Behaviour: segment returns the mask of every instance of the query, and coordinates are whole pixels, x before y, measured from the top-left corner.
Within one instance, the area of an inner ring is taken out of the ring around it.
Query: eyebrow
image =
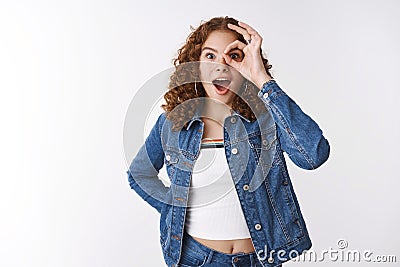
[[[202,50],[202,51],[207,50],[212,50],[210,51],[218,52],[216,49],[209,47],[204,47]]]
[[[205,47],[202,49],[202,53],[204,50],[212,50],[210,51],[218,52],[216,49],[209,47]],[[238,48],[234,48],[229,51],[229,52],[237,50],[242,52],[243,51]]]

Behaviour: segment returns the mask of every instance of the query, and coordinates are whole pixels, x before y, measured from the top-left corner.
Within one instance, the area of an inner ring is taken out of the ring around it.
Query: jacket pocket
[[[249,134],[248,140],[255,159],[257,165],[260,163],[267,175],[269,169],[273,164],[276,148],[276,140],[277,142],[275,127],[264,131],[260,131]]]

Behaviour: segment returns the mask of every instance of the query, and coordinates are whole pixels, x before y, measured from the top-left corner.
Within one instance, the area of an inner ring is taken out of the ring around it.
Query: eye
[[[229,55],[231,56],[230,57],[235,60],[238,61],[242,60],[241,59],[241,55],[238,53],[233,53]]]
[[[215,55],[211,53],[208,53],[204,56],[208,59],[214,59],[215,57]]]

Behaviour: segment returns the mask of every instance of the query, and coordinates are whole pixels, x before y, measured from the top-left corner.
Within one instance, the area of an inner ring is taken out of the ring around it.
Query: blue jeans
[[[246,254],[246,253],[241,252],[233,254],[228,254],[214,250],[200,243],[190,236],[188,233],[184,232],[184,235],[182,247],[182,253],[181,258],[177,267],[191,267],[195,266],[218,267],[262,267],[261,263],[258,261],[256,252]]]

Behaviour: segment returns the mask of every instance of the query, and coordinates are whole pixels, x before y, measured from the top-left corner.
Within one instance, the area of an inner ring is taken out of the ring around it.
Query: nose
[[[221,56],[218,62],[218,65],[216,69],[217,72],[227,72],[229,70],[228,67],[228,66],[224,58],[222,57]]]

